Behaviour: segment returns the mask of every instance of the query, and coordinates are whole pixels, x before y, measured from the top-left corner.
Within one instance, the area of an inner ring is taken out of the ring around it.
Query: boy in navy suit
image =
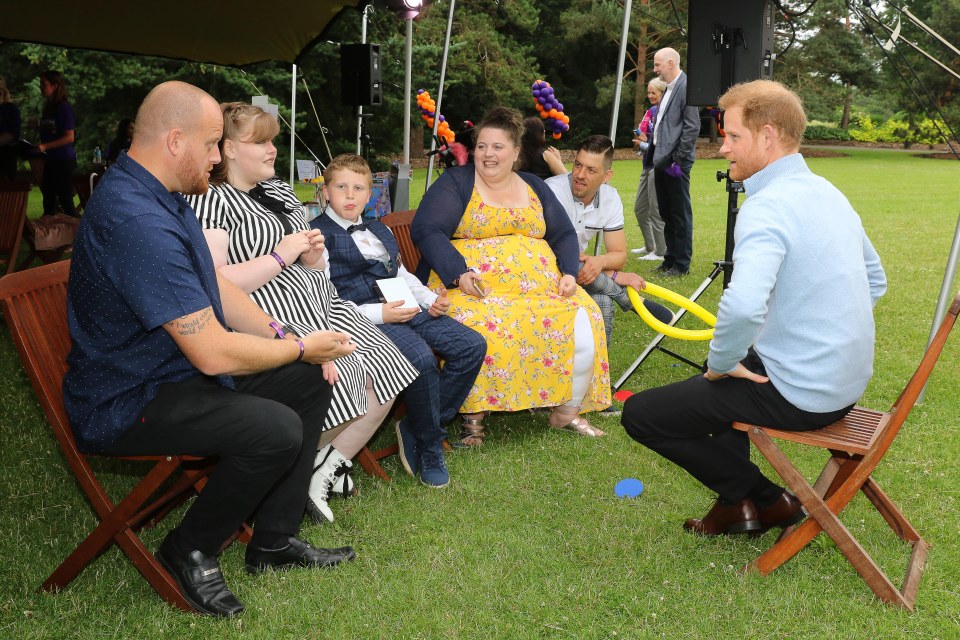
[[[360,220],[372,186],[372,174],[364,158],[354,154],[343,154],[333,159],[324,172],[324,191],[329,204],[325,212],[310,224],[323,232],[329,256],[328,265],[330,276],[341,297],[354,303],[401,351],[421,373],[404,392],[407,416],[396,425],[402,463],[406,471],[430,487],[443,487],[450,481],[444,461],[442,444],[447,435],[444,425],[454,417],[470,391],[483,362],[487,344],[480,334],[447,316],[450,300],[429,290],[400,263],[399,246],[391,231],[378,220]],[[382,303],[376,283],[384,278],[401,278],[406,282],[418,303],[418,307],[404,307],[402,301]],[[444,360],[440,368],[434,352]]]

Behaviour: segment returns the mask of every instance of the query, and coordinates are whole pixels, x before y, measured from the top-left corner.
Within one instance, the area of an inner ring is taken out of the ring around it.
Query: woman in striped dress
[[[322,235],[307,226],[303,207],[290,186],[273,178],[276,150],[271,141],[280,132],[276,119],[259,108],[241,103],[221,104],[224,117],[224,133],[220,143],[221,161],[212,171],[208,193],[188,198],[198,216],[218,271],[248,293],[263,310],[300,336],[319,329],[347,332],[358,346],[354,353],[335,361],[334,397],[321,438],[306,511],[318,522],[334,520],[326,499],[334,482],[351,466],[350,459],[364,446],[388,413],[397,394],[419,375],[416,369],[382,333],[349,303],[342,300],[323,270],[326,263]]]

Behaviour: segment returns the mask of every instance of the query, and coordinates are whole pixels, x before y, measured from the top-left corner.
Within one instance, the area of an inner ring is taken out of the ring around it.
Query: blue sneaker
[[[438,488],[446,486],[449,482],[449,473],[446,467],[445,463],[443,450],[441,442],[438,442],[429,449],[421,452],[419,459],[420,480],[423,484],[433,488]]]
[[[400,461],[405,471],[414,478],[419,470],[419,460],[416,447],[416,440],[413,434],[409,429],[404,418],[395,422],[395,428],[398,444]]]

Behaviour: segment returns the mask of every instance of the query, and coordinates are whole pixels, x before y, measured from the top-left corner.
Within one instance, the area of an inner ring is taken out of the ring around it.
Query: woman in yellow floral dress
[[[549,188],[535,176],[512,171],[519,152],[523,127],[519,112],[499,107],[489,112],[476,130],[475,164],[448,169],[425,194],[411,227],[412,238],[423,255],[417,274],[433,289],[446,288],[451,302],[450,316],[486,336],[488,347],[485,364],[461,410],[465,417],[460,446],[480,445],[484,436],[482,418],[486,411],[514,411],[538,407],[554,407],[549,419],[550,426],[590,436],[604,435],[578,414],[610,405],[610,386],[606,344],[601,313],[588,294],[576,284],[579,250],[576,234],[565,212]]]

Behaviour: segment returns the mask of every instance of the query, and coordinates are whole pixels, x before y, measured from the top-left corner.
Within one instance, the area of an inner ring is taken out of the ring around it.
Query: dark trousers
[[[323,378],[320,366],[297,363],[262,373],[235,378],[237,391],[229,390],[205,375],[162,386],[143,412],[141,418],[107,453],[117,455],[147,455],[180,454],[219,457],[206,485],[177,528],[181,545],[212,555],[255,512],[257,532],[296,536],[303,516],[317,445],[332,395],[332,388]]]
[[[407,411],[407,423],[414,435],[421,450],[442,441],[447,435],[444,427],[456,414],[468,395],[482,366],[486,350],[486,342],[482,335],[447,316],[432,317],[424,310],[405,323],[386,323],[377,326],[421,373],[403,392]],[[437,361],[437,354],[443,361],[442,370]]]
[[[65,214],[72,216],[77,215],[73,199],[74,194],[73,175],[77,165],[76,160],[70,160],[56,159],[47,157],[44,161],[43,183],[41,188],[43,199],[43,211],[44,215],[56,214],[58,202]]]
[[[664,224],[664,234],[666,245],[666,253],[664,257],[665,267],[672,267],[684,272],[689,271],[692,254],[693,224],[692,209],[690,194],[690,167],[686,167],[680,177],[668,176],[665,169],[654,168],[654,178],[659,211]]]
[[[785,400],[770,382],[760,384],[737,378],[725,378],[711,382],[698,373],[687,380],[641,392],[632,396],[625,402],[621,422],[633,439],[681,467],[721,497],[732,502],[741,501],[763,478],[760,469],[750,461],[750,443],[746,433],[730,428],[733,421],[739,421],[795,431],[806,431],[820,428],[840,419],[849,412],[852,406],[828,413],[814,413],[801,410]],[[763,366],[754,354],[743,361],[747,369],[763,374]]]

